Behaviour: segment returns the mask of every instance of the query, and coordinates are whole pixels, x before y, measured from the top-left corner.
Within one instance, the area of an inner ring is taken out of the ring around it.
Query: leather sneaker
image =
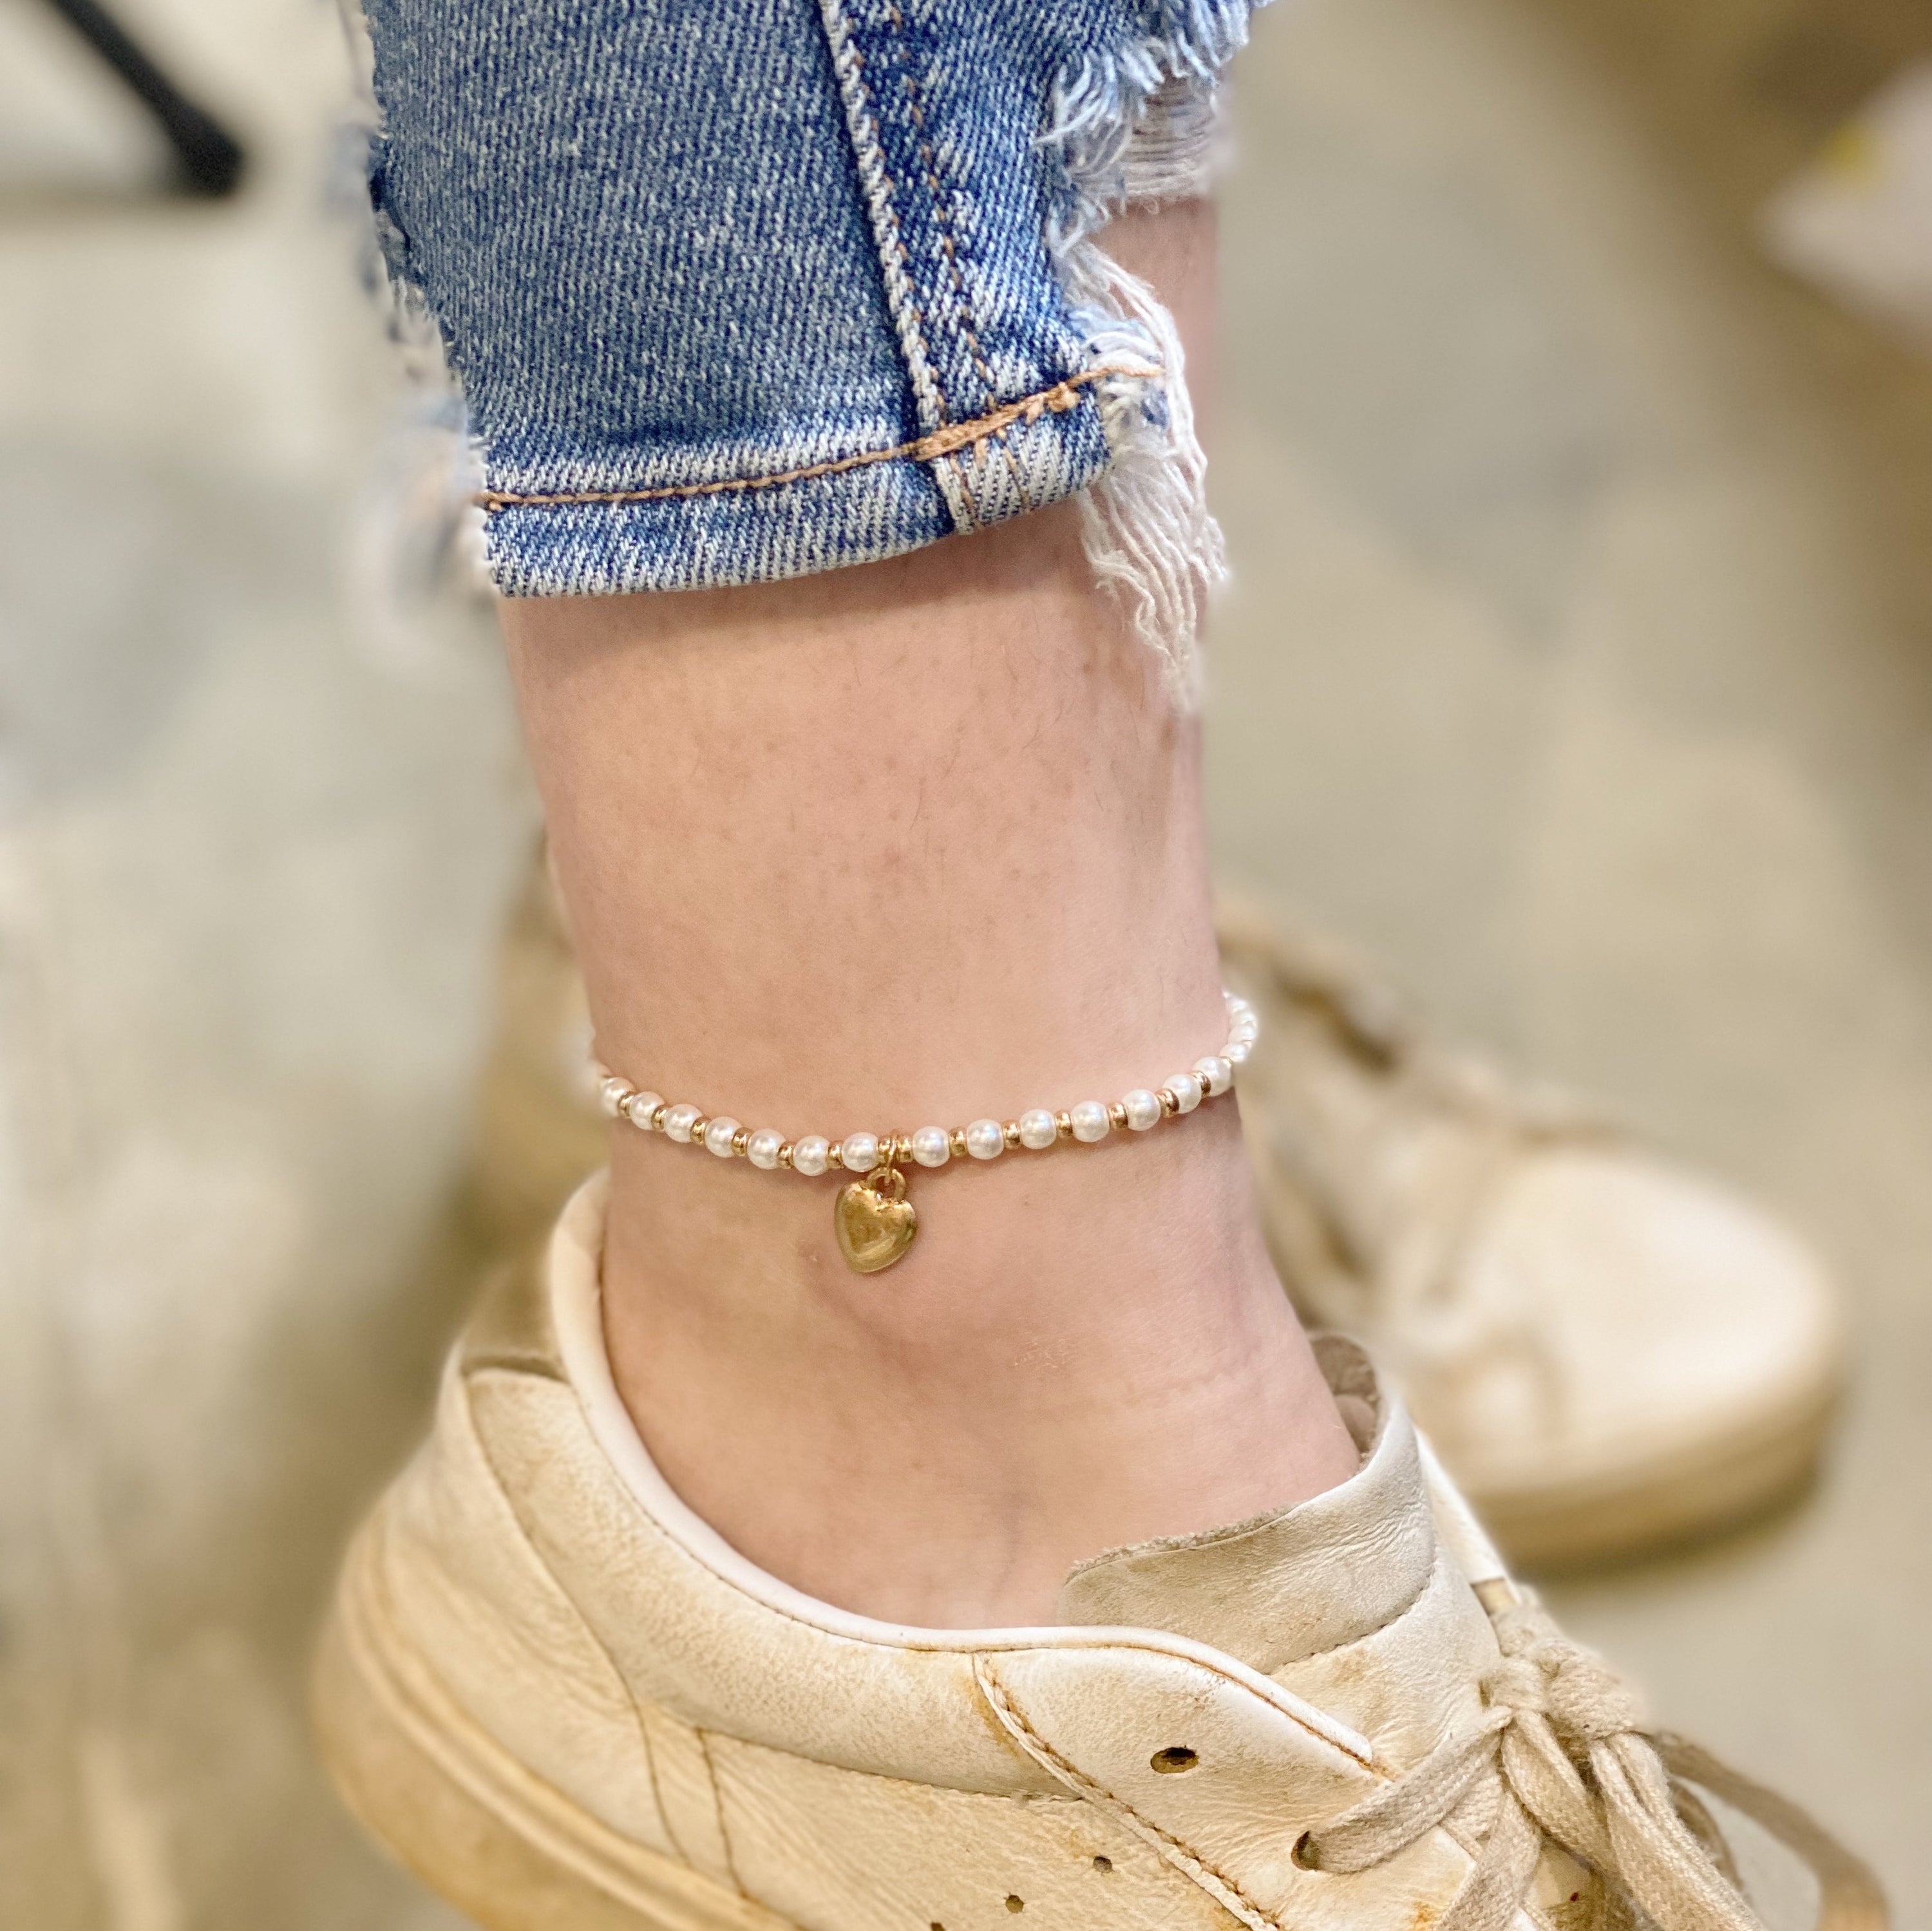
[[[1796,1489],[1814,1466],[1844,1374],[1844,1343],[1838,1297],[1821,1266],[1794,1237],[1751,1205],[1634,1144],[1568,1097],[1528,1087],[1433,1042],[1389,987],[1335,946],[1282,931],[1250,910],[1224,906],[1220,922],[1226,974],[1262,1011],[1261,1041],[1242,1071],[1241,1105],[1275,1258],[1306,1321],[1360,1336],[1398,1380],[1420,1423],[1501,1547],[1526,1567],[1592,1561],[1714,1529]]]
[[[1425,1931],[1657,1926],[1663,1931],[1750,1931],[1754,1918],[1714,1817],[1763,1840],[1748,1869],[1771,1869],[1774,1841],[1794,1843],[1789,1894],[1834,1931],[1882,1927],[1884,1908],[1863,1869],[1771,1797],[1646,1729],[1630,1693],[1520,1592],[1358,1347],[1324,1339],[1319,1355],[1362,1456],[1350,1481],[1294,1509],[1218,1532],[1108,1553],[1068,1579],[1055,1627],[955,1632],[886,1625],[815,1602],[753,1567],[679,1501],[655,1468],[614,1388],[602,1336],[602,1181],[570,1203],[542,1264],[508,1276],[452,1353],[430,1438],[355,1538],[318,1663],[315,1705],[327,1757],[351,1806],[428,1883],[492,1931],[1007,1931],[1017,1917],[1039,1931]]]

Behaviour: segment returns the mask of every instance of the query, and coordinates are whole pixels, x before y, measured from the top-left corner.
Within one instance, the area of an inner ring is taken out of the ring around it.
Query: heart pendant
[[[911,1247],[919,1228],[916,1210],[905,1197],[905,1176],[892,1166],[882,1162],[862,1180],[854,1180],[840,1189],[835,1206],[834,1226],[840,1249],[849,1267],[862,1274],[876,1273],[896,1263]]]

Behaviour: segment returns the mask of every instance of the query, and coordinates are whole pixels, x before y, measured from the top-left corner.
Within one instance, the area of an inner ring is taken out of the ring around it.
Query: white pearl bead
[[[1162,1084],[1174,1094],[1178,1102],[1179,1112],[1183,1114],[1190,1113],[1199,1105],[1203,1095],[1202,1083],[1195,1075],[1190,1072],[1169,1076]]]
[[[689,1143],[694,1124],[700,1116],[700,1108],[689,1103],[680,1103],[669,1108],[664,1117],[663,1129],[668,1137],[681,1143]]]
[[[1250,1054],[1251,1045],[1248,1042],[1232,1039],[1225,1048],[1221,1056],[1232,1066],[1238,1066],[1245,1063]]]
[[[1004,1130],[1000,1123],[988,1118],[973,1121],[964,1131],[968,1150],[972,1157],[982,1161],[996,1159],[1005,1149]]]
[[[939,1168],[946,1164],[951,1156],[951,1137],[945,1129],[929,1125],[916,1130],[910,1138],[913,1156],[919,1164],[928,1168]]]
[[[632,1090],[629,1082],[620,1076],[609,1075],[601,1080],[598,1087],[599,1101],[602,1110],[608,1116],[615,1117]]]
[[[766,1129],[754,1130],[748,1137],[746,1148],[747,1157],[754,1166],[766,1171],[777,1168],[779,1153],[783,1143],[783,1135],[776,1129]]]
[[[633,1094],[624,1102],[622,1111],[634,1125],[644,1130],[650,1130],[652,1115],[664,1102],[661,1096],[647,1091]]]
[[[1069,1110],[1074,1138],[1089,1144],[1105,1138],[1110,1130],[1111,1123],[1108,1107],[1102,1102],[1090,1100],[1078,1103]]]
[[[728,1116],[718,1116],[711,1120],[706,1128],[704,1141],[706,1149],[715,1156],[722,1158],[731,1158],[734,1151],[733,1143],[740,1129],[740,1123]]]
[[[1258,1016],[1250,1009],[1244,1009],[1233,1015],[1230,1030],[1234,1036],[1252,1040],[1258,1036],[1259,1030]]]
[[[1224,1057],[1209,1054],[1196,1062],[1193,1070],[1201,1079],[1208,1093],[1217,1097],[1226,1093],[1232,1084],[1233,1067]]]
[[[1052,1112],[1036,1108],[1023,1113],[1018,1119],[1019,1135],[1022,1146],[1039,1151],[1052,1145],[1057,1137],[1057,1124]]]
[[[817,1176],[826,1171],[830,1148],[827,1138],[815,1135],[802,1137],[794,1144],[791,1163],[795,1171],[807,1176]]]
[[[846,1137],[842,1144],[842,1159],[846,1171],[861,1175],[870,1171],[878,1162],[879,1143],[877,1135],[866,1132],[855,1132]]]
[[[1121,1102],[1130,1129],[1136,1131],[1146,1131],[1157,1123],[1164,1115],[1159,1096],[1148,1089],[1136,1089],[1124,1095]]]

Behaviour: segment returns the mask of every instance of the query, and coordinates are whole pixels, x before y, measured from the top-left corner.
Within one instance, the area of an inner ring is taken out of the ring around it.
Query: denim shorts
[[[1090,553],[1145,637],[1180,664],[1220,561],[1174,328],[1148,289],[1113,265],[1094,237],[1119,206],[1200,191],[1222,65],[1246,37],[1251,0],[364,0],[377,112],[370,190],[392,281],[434,325],[466,408],[492,579],[506,595],[608,594],[771,580],[886,557],[1077,494],[1084,502]]]

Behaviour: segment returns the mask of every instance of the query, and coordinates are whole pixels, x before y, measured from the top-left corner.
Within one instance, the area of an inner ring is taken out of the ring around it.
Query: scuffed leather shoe
[[[1844,1348],[1838,1298],[1818,1262],[1789,1234],[1752,1206],[1616,1134],[1573,1100],[1509,1083],[1492,1069],[1432,1044],[1388,988],[1337,948],[1280,930],[1249,909],[1224,907],[1219,924],[1227,978],[1261,1009],[1262,1039],[1242,1072],[1241,1105],[1275,1258],[1306,1321],[1360,1336],[1390,1369],[1456,1481],[1510,1559],[1528,1567],[1595,1561],[1718,1528],[1796,1488],[1814,1466],[1843,1376]]]
[[[1354,1344],[1320,1343],[1323,1365],[1363,1453],[1352,1480],[1294,1509],[1213,1534],[1114,1551],[1074,1573],[1054,1627],[958,1632],[896,1627],[818,1603],[754,1567],[682,1506],[656,1471],[611,1383],[598,1303],[602,1186],[593,1182],[568,1207],[547,1257],[491,1297],[449,1360],[431,1438],[371,1515],[350,1552],[316,1672],[316,1712],[328,1759],[351,1805],[428,1882],[493,1931],[1004,1931],[1017,1916],[1039,1931],[1416,1931],[1631,1926],[1639,1909],[1664,1931],[1747,1931],[1756,1922],[1726,1875],[1707,1806],[1671,1781],[1626,1691],[1522,1597]],[[1884,1921],[1868,1878],[1814,1837],[1827,1915],[1840,1931]],[[1736,1783],[1718,1793],[1748,1809],[1776,1803]]]

